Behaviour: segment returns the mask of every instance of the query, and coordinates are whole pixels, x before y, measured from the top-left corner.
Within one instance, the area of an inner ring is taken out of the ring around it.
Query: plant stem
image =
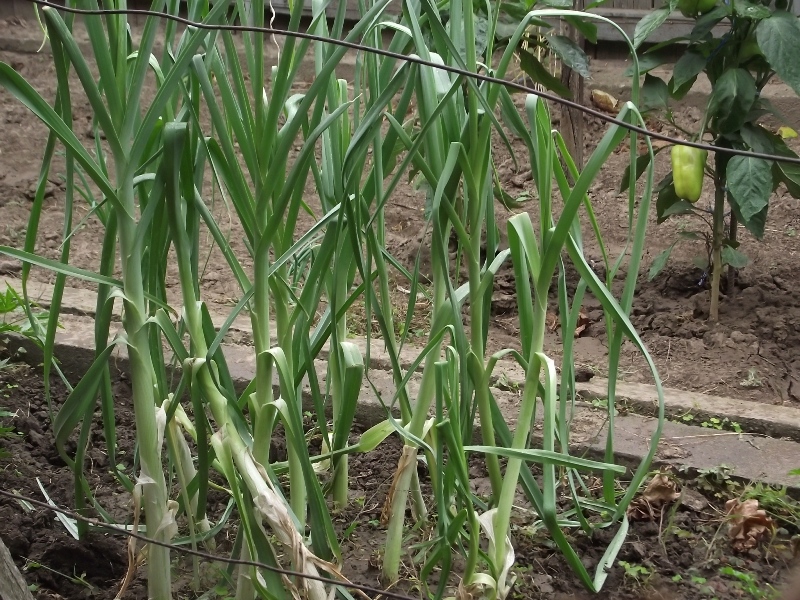
[[[546,322],[546,295],[536,290],[533,321],[535,328],[524,388],[517,424],[512,444],[514,449],[522,449],[526,447],[537,401],[541,362],[535,358],[537,352],[542,352]],[[498,503],[497,512],[494,517],[496,556],[492,558],[497,569],[505,563],[505,539],[509,530],[510,518],[522,463],[521,459],[509,458]]]
[[[719,319],[719,306],[720,284],[722,268],[722,258],[721,253],[724,230],[725,188],[725,180],[724,171],[720,172],[718,159],[715,180],[715,198],[713,220],[712,249],[712,266],[711,297],[709,320],[716,323]]]
[[[168,528],[160,528],[166,510],[167,496],[166,483],[161,462],[161,448],[155,443],[159,438],[156,421],[153,368],[145,319],[147,315],[141,266],[141,254],[134,252],[137,223],[131,215],[135,214],[134,189],[132,177],[120,183],[119,198],[123,209],[118,214],[123,286],[125,297],[123,319],[123,325],[127,335],[133,401],[139,449],[142,477],[152,481],[142,486],[146,515],[146,530],[148,537],[169,542],[164,533]],[[168,548],[152,545],[148,551],[148,596],[160,600],[171,598],[170,556]],[[119,174],[129,172],[125,164],[117,164],[116,169]]]
[[[334,429],[336,428],[346,400],[344,397],[343,367],[340,363],[341,351],[339,347],[332,347],[329,356],[329,363],[331,387],[331,400]],[[334,505],[340,509],[346,507],[348,500],[348,458],[346,454],[332,462],[335,466],[333,471],[332,494]],[[343,302],[347,294],[347,279],[340,275],[334,283],[336,301],[333,305],[338,309],[339,302]],[[332,339],[332,343],[339,344],[347,338],[346,313],[334,325],[336,332]]]
[[[733,265],[728,265],[727,297],[731,298],[735,295],[736,274],[736,269]],[[730,217],[730,221],[728,237],[731,243],[735,243],[737,238],[738,220],[735,214],[731,212]]]
[[[399,575],[400,556],[402,551],[403,529],[405,521],[405,512],[413,474],[416,470],[418,448],[408,441],[404,446],[387,502],[390,507],[389,521],[382,573],[384,581],[388,584],[396,582]],[[434,393],[435,377],[434,365],[440,353],[441,343],[431,353],[426,360],[413,417],[408,426],[409,432],[417,437],[421,436]]]

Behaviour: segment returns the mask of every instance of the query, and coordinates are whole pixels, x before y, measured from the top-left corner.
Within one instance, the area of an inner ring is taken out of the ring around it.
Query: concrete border
[[[673,390],[667,390],[668,413],[679,414],[689,408],[693,413],[728,417],[739,422],[748,433],[715,431],[674,422],[666,422],[653,466],[672,466],[692,473],[727,465],[733,469],[732,476],[741,480],[787,486],[800,493],[800,477],[789,477],[789,471],[800,467],[800,429],[800,410],[766,405]],[[94,358],[91,291],[67,288],[63,300],[63,311],[56,343],[56,355],[68,377],[75,380],[84,374]],[[655,427],[655,419],[645,414],[619,414],[614,420],[615,462],[634,470],[647,453]],[[571,453],[600,459],[604,458],[608,419],[606,411],[594,408],[590,402],[578,402],[570,416]],[[370,381],[378,393],[378,398],[369,384],[364,384],[356,416],[357,422],[366,428],[386,419],[386,404],[390,403],[395,391],[394,383],[378,348],[373,348],[369,375]],[[223,345],[230,372],[238,390],[244,389],[255,376],[255,359],[251,346],[239,340]],[[654,391],[652,387],[639,384],[620,384],[618,388],[620,398],[641,409],[653,411]],[[515,426],[520,391],[493,388],[493,393],[512,430]],[[11,352],[24,348],[24,360],[34,365],[41,364],[41,351],[27,339],[11,338],[8,345]],[[604,397],[606,387],[602,379],[579,385],[578,392],[586,400]],[[28,291],[46,307],[53,288],[49,285],[30,282]],[[127,358],[124,347],[119,346],[112,357],[113,368],[119,372],[127,372]],[[325,379],[327,366],[326,353],[315,363],[317,376],[322,383]],[[500,367],[512,381],[520,381],[520,374],[514,364],[508,363]],[[235,324],[234,337],[246,334],[247,326],[240,321]],[[313,408],[307,386],[303,397],[307,408]],[[540,422],[534,425],[534,441],[539,442]],[[475,423],[474,431],[475,439],[480,439],[480,423]],[[419,379],[413,378],[409,390],[413,395]],[[6,279],[6,283],[19,290],[19,281]],[[362,350],[366,350],[365,339],[356,339]],[[790,437],[794,439],[775,439],[769,435]],[[403,357],[403,362],[410,362],[410,353]],[[223,317],[217,314],[213,319],[220,323]],[[755,432],[760,426],[764,433]]]

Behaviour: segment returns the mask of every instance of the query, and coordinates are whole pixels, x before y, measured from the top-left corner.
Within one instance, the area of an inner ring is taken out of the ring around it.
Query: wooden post
[[[34,600],[32,595],[25,581],[13,560],[10,553],[0,537],[0,600]]]
[[[584,117],[582,112],[574,108],[561,105],[561,133],[564,139],[566,146],[579,170],[583,169],[584,161]],[[562,63],[561,82],[570,89],[574,101],[582,104],[584,100],[584,82],[582,77],[567,66]],[[584,39],[576,29],[567,23],[565,29],[565,34],[572,39],[582,48],[584,47]],[[579,11],[584,9],[586,0],[573,0],[573,9]]]

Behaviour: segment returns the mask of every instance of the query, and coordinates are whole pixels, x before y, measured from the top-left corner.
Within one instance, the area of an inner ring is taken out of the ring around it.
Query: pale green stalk
[[[141,254],[134,251],[136,223],[130,215],[136,211],[132,183],[131,179],[119,183],[119,201],[123,210],[118,213],[120,251],[122,258],[122,274],[123,288],[126,298],[123,304],[123,325],[126,331],[131,377],[132,396],[138,439],[142,440],[139,449],[142,478],[150,481],[142,486],[145,507],[147,536],[162,541],[169,541],[159,529],[166,510],[167,497],[166,484],[161,463],[161,448],[153,442],[158,438],[156,425],[153,369],[145,320],[147,310],[144,299],[141,266]],[[149,549],[148,570],[148,594],[154,598],[171,598],[170,560],[168,547],[154,546]],[[125,173],[128,169],[123,157],[119,157],[116,167],[116,173]]]

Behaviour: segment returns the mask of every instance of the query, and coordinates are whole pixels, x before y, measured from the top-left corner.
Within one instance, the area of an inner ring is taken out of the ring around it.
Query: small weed
[[[630,563],[626,561],[618,561],[619,566],[623,567],[625,574],[625,578],[635,581],[637,585],[644,585],[649,580],[653,573],[652,570],[638,563]]]
[[[729,566],[720,569],[720,574],[735,579],[734,587],[740,590],[754,600],[771,600],[777,597],[777,592],[771,585],[767,584],[764,586],[759,585],[757,578],[752,574],[737,570]]]
[[[514,392],[519,393],[521,389],[521,385],[517,382],[510,380],[505,372],[501,372],[497,377],[493,386],[501,390]]]
[[[719,466],[698,470],[696,479],[698,490],[712,493],[717,498],[727,498],[735,495],[739,484],[732,480],[730,475],[733,471],[733,468],[723,464]]]
[[[742,429],[739,423],[735,421],[732,421],[726,417],[721,419],[717,417],[712,417],[701,423],[701,426],[707,428],[721,431],[728,430],[738,433],[742,433]]]
[[[762,380],[758,377],[756,367],[751,367],[748,371],[748,375],[746,379],[740,382],[740,387],[751,388],[760,388],[762,385]]]
[[[13,426],[8,426],[3,423],[2,419],[13,417],[16,415],[0,407],[0,438],[9,438],[15,435]],[[0,459],[6,459],[10,457],[10,453],[6,450],[0,447]]]

